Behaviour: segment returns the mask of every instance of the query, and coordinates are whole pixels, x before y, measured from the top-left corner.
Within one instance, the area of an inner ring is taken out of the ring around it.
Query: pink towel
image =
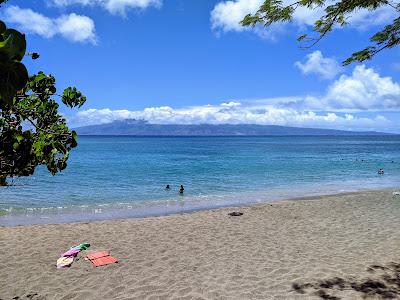
[[[78,249],[71,249],[69,250],[63,254],[62,253],[62,257],[75,256],[81,251]]]

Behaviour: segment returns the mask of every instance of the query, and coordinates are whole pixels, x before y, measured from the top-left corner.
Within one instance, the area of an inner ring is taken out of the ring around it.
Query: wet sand
[[[392,296],[396,298],[400,296],[400,266],[400,233],[400,197],[393,199],[392,190],[379,190],[254,205],[237,208],[226,208],[185,214],[146,218],[49,225],[40,225],[0,228],[0,299],[105,299],[319,299],[334,296],[340,299],[362,299],[366,296],[375,299]],[[81,242],[91,242],[91,250],[110,250],[112,255],[119,259],[118,264],[94,268],[81,256],[70,268],[59,270],[54,266],[60,254]],[[233,211],[241,211],[243,216],[232,217],[227,214]]]

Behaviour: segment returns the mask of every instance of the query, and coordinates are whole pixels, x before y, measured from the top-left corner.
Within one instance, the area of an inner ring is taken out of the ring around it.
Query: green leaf
[[[4,33],[7,28],[5,23],[4,22],[0,20],[0,34]]]
[[[28,77],[28,72],[26,68],[23,64],[19,62],[16,62],[12,64],[10,74],[10,82],[14,87],[16,90],[20,90],[25,87],[27,81],[29,76]]]
[[[10,105],[17,91],[23,89],[27,83],[28,77],[28,73],[25,66],[22,63],[9,61],[3,62],[0,61],[0,74],[3,74],[0,78],[0,97],[6,105]]]
[[[39,72],[38,74],[32,77],[32,81],[36,83],[41,81],[42,80],[46,78],[46,76],[43,72]]]
[[[74,87],[69,87],[63,91],[62,100],[63,103],[68,106],[72,108],[77,106],[80,107],[86,102],[86,97],[82,95],[80,91],[79,91]]]
[[[26,42],[25,35],[24,35],[17,31],[13,29],[6,29],[4,33],[2,34],[5,40],[8,40],[7,44],[2,48],[0,48],[0,51],[4,51],[9,55],[10,59],[21,61],[25,55],[26,51]]]
[[[20,134],[19,133],[16,137],[16,138],[19,144],[24,138],[24,137]]]

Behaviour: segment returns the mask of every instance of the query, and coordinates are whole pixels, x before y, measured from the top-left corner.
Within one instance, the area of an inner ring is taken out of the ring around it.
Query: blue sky
[[[383,7],[376,13],[357,12],[346,29],[337,29],[314,48],[305,50],[299,48],[296,37],[307,30],[318,15],[318,10],[312,13],[301,11],[295,16],[293,25],[277,25],[270,29],[245,29],[237,24],[243,15],[255,9],[262,0],[236,0],[232,1],[210,0],[36,0],[29,1],[11,0],[0,9],[2,15],[9,25],[27,33],[28,49],[40,53],[40,60],[25,60],[31,73],[41,70],[56,76],[59,89],[75,84],[87,97],[88,101],[80,111],[70,111],[62,109],[72,126],[102,123],[125,118],[142,118],[154,123],[250,123],[396,132],[400,132],[399,120],[400,96],[400,50],[396,48],[379,54],[373,61],[342,68],[339,63],[355,50],[359,50],[368,44],[368,37],[395,17],[395,12]]]

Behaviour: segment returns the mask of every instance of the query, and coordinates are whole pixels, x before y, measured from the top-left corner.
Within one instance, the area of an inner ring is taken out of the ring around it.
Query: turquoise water
[[[80,137],[78,148],[71,153],[68,168],[60,174],[51,177],[44,168],[39,168],[33,177],[14,179],[13,185],[0,190],[0,225],[55,222],[164,214],[181,211],[275,200],[312,195],[369,189],[398,187],[400,176],[400,136],[336,137],[309,137]],[[180,196],[178,192],[180,183],[185,187],[185,196]],[[378,168],[385,168],[385,175],[377,175]],[[170,192],[163,189],[167,183],[171,185]]]

